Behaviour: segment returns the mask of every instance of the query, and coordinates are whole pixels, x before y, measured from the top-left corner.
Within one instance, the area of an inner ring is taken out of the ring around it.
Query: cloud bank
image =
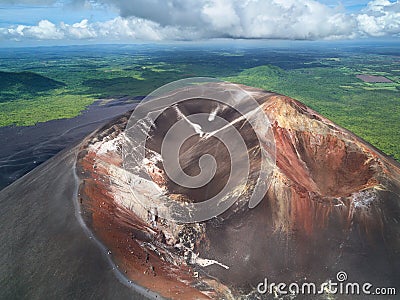
[[[18,25],[0,29],[0,35],[3,39],[14,40],[32,39],[37,40],[97,40],[118,41],[149,40],[153,41],[168,40],[191,40],[216,38],[277,39],[295,39],[308,40],[331,39],[342,39],[362,37],[400,36],[400,1],[392,2],[385,0],[373,0],[361,11],[356,14],[348,14],[342,6],[331,7],[313,0],[129,0],[104,0],[100,2],[83,0],[74,0],[75,6],[101,5],[117,9],[120,16],[104,22],[90,22],[86,19],[74,24],[66,24],[62,22],[56,24],[44,19],[34,26]]]

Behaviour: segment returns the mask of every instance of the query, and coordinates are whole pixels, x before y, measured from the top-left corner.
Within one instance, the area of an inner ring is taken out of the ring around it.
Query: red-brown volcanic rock
[[[127,115],[97,132],[86,140],[78,157],[77,172],[81,180],[79,195],[85,221],[99,239],[110,251],[113,259],[123,273],[135,282],[168,298],[179,299],[257,297],[256,285],[266,277],[273,282],[299,282],[305,279],[319,283],[335,278],[337,271],[345,270],[353,282],[370,282],[377,286],[398,286],[400,281],[400,168],[398,163],[386,157],[377,150],[345,129],[339,127],[297,101],[287,97],[247,87],[243,87],[256,98],[272,122],[276,143],[276,167],[271,185],[262,202],[253,209],[249,209],[246,202],[240,201],[220,216],[201,223],[177,224],[170,220],[156,219],[133,199],[122,167],[121,148]],[[177,189],[165,176],[159,163],[148,167],[153,170],[152,178],[159,186],[166,187],[171,198],[183,200],[192,198],[199,202],[204,191],[199,190],[195,193]],[[186,147],[199,155],[210,148],[198,138]],[[217,191],[224,180],[227,166],[220,168],[210,188]],[[197,163],[197,159],[182,151],[182,164],[189,168]],[[148,148],[155,151],[160,142],[155,131],[154,139],[149,141]],[[252,146],[253,138],[244,125],[241,130],[248,137],[247,144]],[[220,150],[212,153],[224,161],[226,153],[221,145]],[[250,168],[256,168],[260,156],[253,155]],[[173,121],[167,113],[165,120]]]

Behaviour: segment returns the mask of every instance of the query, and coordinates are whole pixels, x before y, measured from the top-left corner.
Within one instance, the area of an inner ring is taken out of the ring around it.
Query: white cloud
[[[180,30],[174,27],[168,26],[163,27],[156,23],[151,21],[132,17],[128,18],[118,17],[108,21],[90,23],[86,18],[80,22],[71,25],[61,22],[58,26],[47,20],[40,21],[37,26],[30,26],[20,25],[9,28],[0,28],[0,34],[14,40],[19,40],[26,38],[41,40],[54,40],[58,39],[81,40],[85,39],[90,40],[100,39],[114,41],[120,41],[149,40],[153,41],[183,39],[197,39],[190,31]]]
[[[27,27],[25,31],[25,33],[29,36],[37,37],[39,39],[62,39],[64,36],[63,32],[58,28],[57,29],[56,25],[46,20],[43,20],[38,23],[38,26]]]
[[[41,40],[51,40],[60,39],[64,38],[64,33],[60,29],[56,27],[56,25],[47,20],[41,20],[37,26],[28,26],[20,25],[7,29],[8,30],[3,29],[2,32],[11,37],[18,38],[23,38],[21,37],[29,38],[33,38]]]
[[[330,8],[315,1],[302,0],[304,1],[288,0],[284,1],[278,0],[272,0],[270,1],[249,1],[245,4],[238,6],[236,10],[240,17],[240,22],[242,37],[247,38],[273,38],[296,39],[311,39],[345,37],[351,34],[352,20],[342,11]]]
[[[358,23],[358,28],[361,33],[372,36],[382,36],[389,35],[393,36],[400,35],[400,1],[392,2],[385,0],[375,0],[370,2],[369,1],[367,8],[362,11],[356,18]]]
[[[60,28],[64,33],[67,36],[72,39],[85,39],[96,38],[97,36],[96,30],[89,25],[87,19],[85,19],[81,21],[81,22],[70,25],[63,23],[60,24]]]
[[[318,38],[336,38],[350,35],[354,20],[343,11],[329,7],[313,0],[168,0],[104,0],[105,2],[118,8],[122,16],[132,16],[150,20],[164,26],[174,26],[180,28],[191,28],[199,33],[203,38],[214,37],[267,38],[311,39]]]
[[[187,40],[204,39],[217,37],[248,38],[309,39],[331,39],[352,38],[364,36],[395,36],[400,34],[400,1],[392,2],[385,0],[372,0],[359,14],[348,14],[342,6],[331,7],[314,0],[160,0],[101,0],[108,5],[114,5],[119,11],[121,16],[102,22],[89,22],[87,18],[75,24],[67,24],[63,22],[56,24],[44,19],[35,26],[17,25],[6,28],[0,28],[0,36],[7,39],[22,40],[20,39],[54,40],[58,39],[79,40],[87,39],[92,40],[122,41],[145,40]],[[84,0],[74,0],[78,3]],[[95,4],[95,0],[89,2]]]
[[[228,0],[213,0],[208,3],[206,3],[202,9],[202,14],[203,20],[207,23],[211,25],[211,28],[217,31],[229,31],[237,34],[241,34],[240,25],[240,18],[237,14],[232,2]]]
[[[156,41],[164,39],[164,37],[162,34],[163,28],[156,23],[146,20],[135,18],[127,18],[117,17],[115,19],[101,23],[97,23],[92,26],[96,29],[99,35],[103,37],[107,37],[116,39],[139,40],[151,40]]]

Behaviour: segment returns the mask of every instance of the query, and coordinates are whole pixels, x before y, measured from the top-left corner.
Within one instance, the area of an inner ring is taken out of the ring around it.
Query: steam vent
[[[314,282],[319,284],[335,279],[338,272],[345,271],[350,282],[369,282],[376,286],[400,288],[400,165],[352,133],[336,125],[301,103],[288,97],[245,86],[239,86],[253,96],[269,119],[275,142],[274,152],[276,163],[269,177],[269,186],[264,197],[253,209],[249,207],[246,193],[220,215],[198,222],[180,222],[160,216],[156,206],[152,209],[144,208],[131,191],[133,183],[124,167],[123,150],[125,130],[131,114],[126,114],[92,134],[80,146],[75,171],[80,179],[78,198],[84,222],[94,235],[105,247],[120,273],[134,283],[168,299],[264,299],[275,295],[260,295],[256,286],[266,278],[271,282]],[[153,193],[154,188],[165,197],[180,203],[199,203],[222,189],[231,169],[229,154],[223,144],[198,134],[187,140],[179,153],[180,163],[190,176],[199,173],[199,158],[204,154],[212,154],[217,164],[214,178],[203,187],[188,189],[180,187],[168,178],[160,154],[160,145],[168,129],[180,118],[195,113],[213,111],[212,101],[198,99],[165,110],[152,128],[146,143],[144,167],[150,175],[148,185],[153,187],[151,192],[142,187],[140,193],[156,200],[159,195]],[[261,157],[252,128],[244,121],[233,122],[238,117],[234,110],[222,108],[216,113],[233,123],[245,140],[248,152],[239,154],[250,158],[250,170],[258,170]],[[354,299],[350,296],[324,294],[312,296],[297,296],[300,299]],[[249,179],[247,189],[251,191],[253,182]]]

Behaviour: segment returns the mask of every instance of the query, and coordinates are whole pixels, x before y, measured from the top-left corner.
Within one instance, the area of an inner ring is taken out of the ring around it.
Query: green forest
[[[28,126],[55,119],[68,118],[76,116],[97,99],[115,99],[126,96],[133,97],[144,96],[161,86],[174,80],[197,76],[213,77],[277,92],[299,100],[338,124],[352,131],[389,155],[400,161],[400,70],[400,57],[393,54],[389,48],[377,51],[344,49],[330,48],[291,49],[283,48],[239,48],[193,47],[144,46],[83,48],[78,49],[68,47],[55,49],[49,48],[16,50],[14,54],[0,50],[0,126]],[[385,76],[393,82],[387,83],[369,83],[356,78],[358,74]]]

